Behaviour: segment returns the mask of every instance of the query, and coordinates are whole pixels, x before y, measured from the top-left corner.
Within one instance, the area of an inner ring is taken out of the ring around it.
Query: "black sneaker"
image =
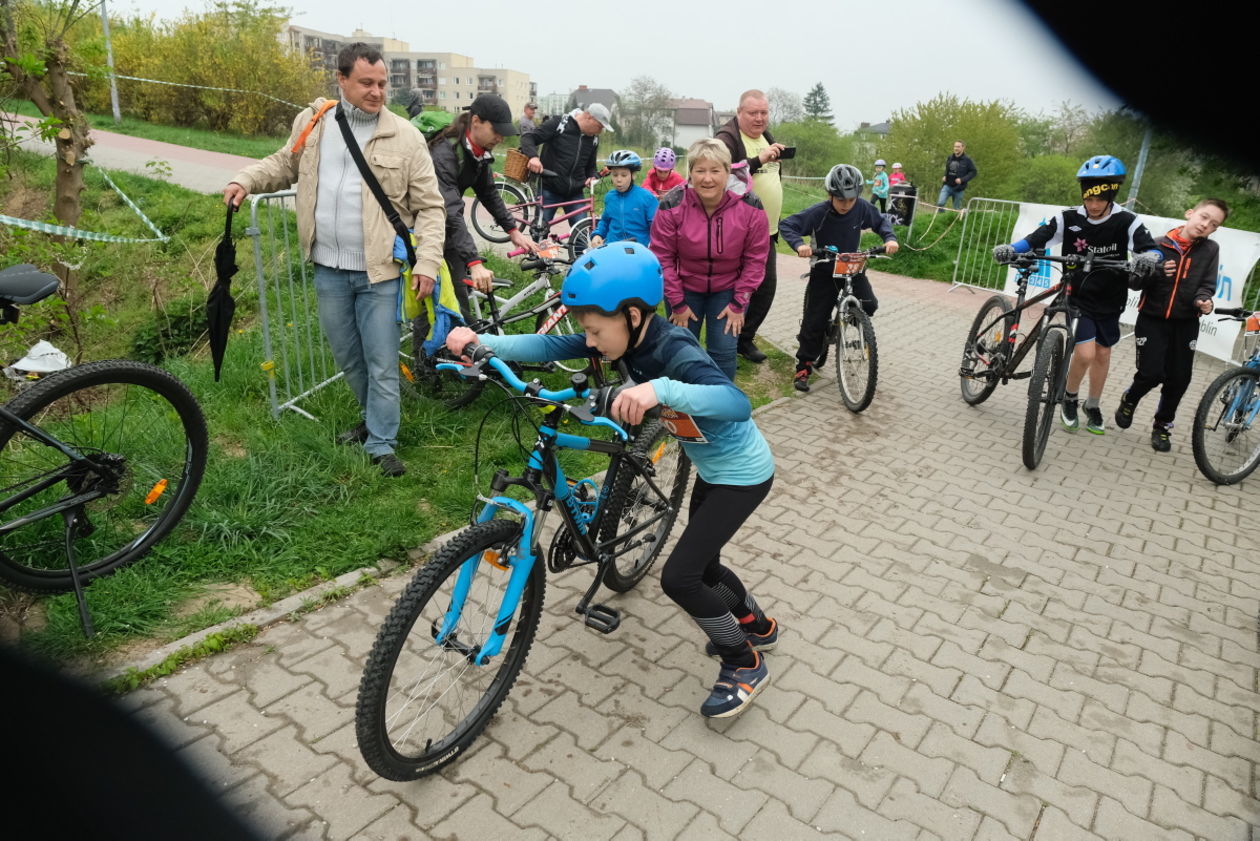
[[[393,452],[371,457],[371,462],[379,466],[382,474],[387,477],[398,477],[404,475],[406,471],[405,465]]]
[[[1079,429],[1078,406],[1078,401],[1074,399],[1068,399],[1066,398],[1062,401],[1060,414],[1062,426],[1069,431],[1075,431]]]
[[[1092,434],[1101,435],[1105,433],[1105,428],[1103,416],[1100,407],[1094,406],[1086,406],[1085,413],[1087,419],[1086,430]]]
[[[793,385],[796,390],[802,392],[810,392],[809,378],[813,367],[807,363],[801,363],[798,367],[795,373]]]
[[[368,437],[368,431],[365,423],[362,422],[353,428],[340,434],[336,438],[336,443],[343,445],[360,445],[366,442]]]
[[[1170,438],[1171,428],[1171,424],[1156,424],[1153,428],[1151,434],[1151,445],[1156,452],[1169,452],[1171,449],[1171,442]]]
[[[750,340],[740,340],[737,345],[737,352],[746,359],[755,364],[760,364],[766,361],[767,355],[763,352]]]
[[[1114,418],[1117,428],[1126,429],[1131,426],[1136,404],[1129,401],[1127,391],[1122,394],[1119,405],[1115,413]]]

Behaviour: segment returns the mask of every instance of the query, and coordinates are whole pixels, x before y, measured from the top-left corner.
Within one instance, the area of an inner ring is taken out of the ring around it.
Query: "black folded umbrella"
[[[232,215],[236,208],[229,202],[227,206],[224,237],[216,247],[215,258],[216,282],[209,295],[207,302],[207,323],[216,383],[220,378],[220,373],[235,308],[235,301],[231,295],[231,279],[238,269],[236,262],[236,249],[232,237]]]

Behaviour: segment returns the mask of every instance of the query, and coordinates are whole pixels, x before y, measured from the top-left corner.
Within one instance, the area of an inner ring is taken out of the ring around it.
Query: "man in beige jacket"
[[[385,108],[387,71],[379,50],[359,42],[344,48],[338,57],[339,104],[319,99],[296,117],[289,140],[281,150],[239,172],[224,190],[225,201],[238,205],[249,193],[285,190],[296,182],[298,234],[304,256],[312,261],[320,321],[335,358],[362,409],[362,423],[338,438],[345,443],[360,443],[386,476],[401,476],[406,469],[394,453],[400,417],[398,352],[400,335],[396,314],[402,265],[394,259],[396,233],[354,164],[335,116],[342,111],[369,167],[407,226],[415,231],[417,260],[411,281],[411,293],[423,297],[431,293],[443,251],[445,210],[425,140],[415,127]]]

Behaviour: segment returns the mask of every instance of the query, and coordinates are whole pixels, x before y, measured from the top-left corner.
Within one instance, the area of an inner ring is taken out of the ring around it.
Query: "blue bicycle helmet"
[[[571,268],[562,285],[562,301],[567,308],[590,307],[606,316],[613,316],[632,307],[654,311],[663,299],[663,276],[659,260],[645,245],[630,241],[617,241],[585,252]]]
[[[626,168],[633,172],[640,170],[642,166],[642,160],[638,154],[629,150],[618,150],[611,153],[607,160],[608,167],[617,167]]]
[[[1124,164],[1117,158],[1107,155],[1097,155],[1084,162],[1078,171],[1077,176],[1082,192],[1082,198],[1101,198],[1115,202],[1126,174]]]
[[[1118,179],[1123,180],[1126,174],[1125,166],[1119,159],[1109,155],[1099,155],[1090,158],[1082,164],[1077,174],[1077,179]]]

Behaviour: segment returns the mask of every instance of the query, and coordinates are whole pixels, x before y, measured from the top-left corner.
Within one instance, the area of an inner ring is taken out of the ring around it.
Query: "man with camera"
[[[716,138],[724,143],[730,151],[733,162],[746,161],[753,176],[753,190],[764,206],[769,220],[770,245],[764,280],[749,300],[737,347],[738,353],[753,363],[765,362],[766,356],[754,343],[756,332],[768,314],[774,297],[777,281],[775,246],[778,240],[778,222],[783,203],[783,193],[780,172],[780,160],[792,157],[796,149],[776,142],[768,130],[769,116],[769,103],[763,91],[752,89],[741,94],[736,115],[718,130]]]

